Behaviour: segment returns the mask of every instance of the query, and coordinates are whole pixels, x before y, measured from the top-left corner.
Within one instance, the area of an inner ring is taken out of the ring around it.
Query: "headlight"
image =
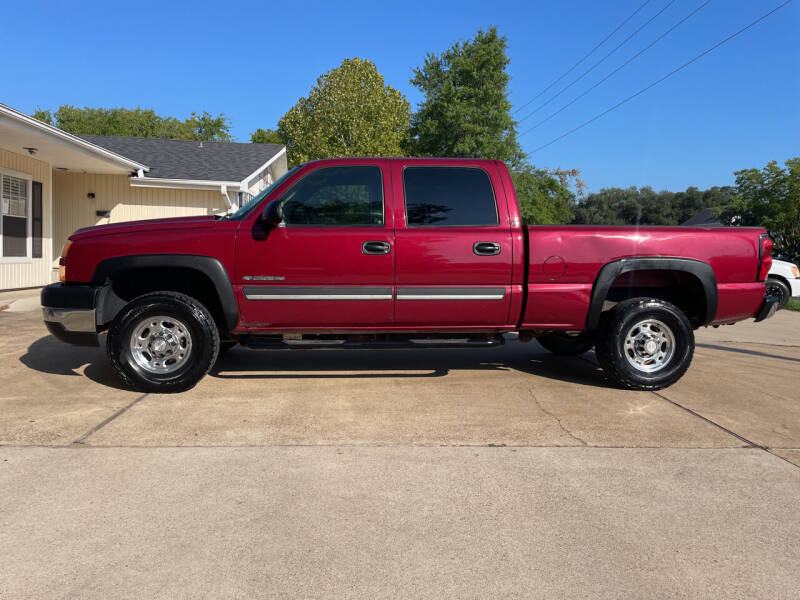
[[[71,240],[67,240],[62,250],[61,254],[61,258],[66,258],[68,254],[70,248],[73,242]]]
[[[793,265],[791,271],[794,277],[796,278],[800,278],[800,268],[797,267],[799,266]]]

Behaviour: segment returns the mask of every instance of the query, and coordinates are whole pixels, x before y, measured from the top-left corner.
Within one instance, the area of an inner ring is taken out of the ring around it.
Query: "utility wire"
[[[646,0],[619,25],[577,62],[560,76],[535,96],[527,102],[514,110],[512,114],[515,114],[529,105],[544,94],[576,68],[625,25],[648,4],[653,0]]]
[[[533,152],[537,152],[570,135],[613,111],[657,85],[695,62],[746,31],[767,18],[790,3],[794,0],[787,0],[761,16],[752,22],[696,56],[652,83],[624,99],[613,106],[598,114],[574,128],[555,138],[543,145],[536,148]]]
[[[674,0],[669,0],[666,5],[641,26],[634,31],[626,38],[598,61],[574,80],[560,90],[553,96],[524,117],[519,120],[520,123],[535,114],[587,75],[607,59],[615,52],[633,38],[637,34],[651,23],[663,13],[670,6],[676,1]]]
[[[657,38],[650,44],[634,55],[628,60],[607,75],[568,103],[563,106],[519,135],[524,135],[542,125],[585,96],[644,53],[669,34],[693,16],[713,0],[707,0],[700,5]]]

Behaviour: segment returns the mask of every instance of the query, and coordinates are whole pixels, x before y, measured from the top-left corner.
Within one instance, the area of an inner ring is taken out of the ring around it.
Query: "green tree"
[[[69,105],[62,105],[54,112],[37,108],[33,116],[38,119],[73,134],[144,137],[217,141],[231,141],[229,120],[222,114],[215,117],[206,111],[198,114],[193,112],[188,119],[181,121],[173,117],[161,117],[151,109],[102,108],[76,107]]]
[[[185,121],[182,125],[184,139],[202,140],[228,142],[232,141],[232,137],[229,131],[230,127],[229,119],[225,118],[224,114],[220,114],[215,117],[206,111],[199,114],[192,112],[190,118]]]
[[[259,128],[251,134],[250,139],[251,143],[272,144],[284,144],[285,142],[277,130]]]
[[[36,119],[41,121],[49,125],[54,125],[53,116],[51,111],[42,109],[38,105],[35,111],[32,116]]]
[[[512,176],[522,217],[524,223],[529,225],[546,224],[563,224],[571,222],[576,193],[571,190],[572,185],[576,188],[578,195],[582,195],[584,186],[580,179],[578,170],[553,170],[541,169],[525,163],[512,170]]]
[[[722,213],[723,218],[728,224],[748,226],[763,226],[769,231],[775,242],[774,254],[784,256],[795,262],[800,261],[800,158],[796,157],[785,161],[785,168],[780,166],[776,161],[772,161],[760,170],[755,168],[741,170],[736,172],[736,188],[734,204]]]
[[[656,191],[649,187],[631,187],[626,189],[618,188],[607,188],[588,195],[577,202],[574,211],[574,222],[579,224],[634,225],[679,225],[705,208],[710,208],[717,214],[733,201],[733,187],[715,187],[702,191],[695,187],[689,187],[685,192]]]
[[[359,58],[344,59],[341,65],[319,77],[307,97],[302,98],[278,121],[279,134],[286,141],[289,163],[297,164],[314,159],[347,156],[381,156],[402,155],[402,140],[406,137],[410,119],[410,104],[402,93],[386,84],[373,62]]]
[[[525,158],[517,141],[515,123],[510,114],[511,105],[507,97],[507,87],[510,78],[506,71],[509,60],[506,54],[506,38],[499,35],[495,26],[485,32],[480,29],[472,40],[456,43],[439,55],[428,53],[423,66],[414,70],[411,83],[425,95],[412,119],[408,147],[411,154],[422,156],[467,157],[498,159],[517,167]]]

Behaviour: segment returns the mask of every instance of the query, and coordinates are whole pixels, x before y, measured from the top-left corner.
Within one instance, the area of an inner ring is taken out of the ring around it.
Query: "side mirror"
[[[279,226],[283,221],[283,213],[280,199],[276,199],[268,204],[262,212],[261,218],[264,223],[274,227]]]

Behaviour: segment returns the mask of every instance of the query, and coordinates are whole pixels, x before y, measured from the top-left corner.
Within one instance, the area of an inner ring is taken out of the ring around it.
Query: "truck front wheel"
[[[123,380],[141,392],[174,393],[190,389],[206,374],[214,363],[219,351],[220,339],[215,321],[206,308],[196,300],[183,294],[165,291],[146,294],[130,302],[117,316],[111,326],[107,338],[107,352],[113,367]]]
[[[667,387],[681,378],[691,363],[695,344],[692,327],[685,314],[677,307],[665,301],[652,298],[634,298],[620,303],[603,315],[598,331],[595,352],[607,378],[613,383],[624,388],[638,390],[655,390]]]

